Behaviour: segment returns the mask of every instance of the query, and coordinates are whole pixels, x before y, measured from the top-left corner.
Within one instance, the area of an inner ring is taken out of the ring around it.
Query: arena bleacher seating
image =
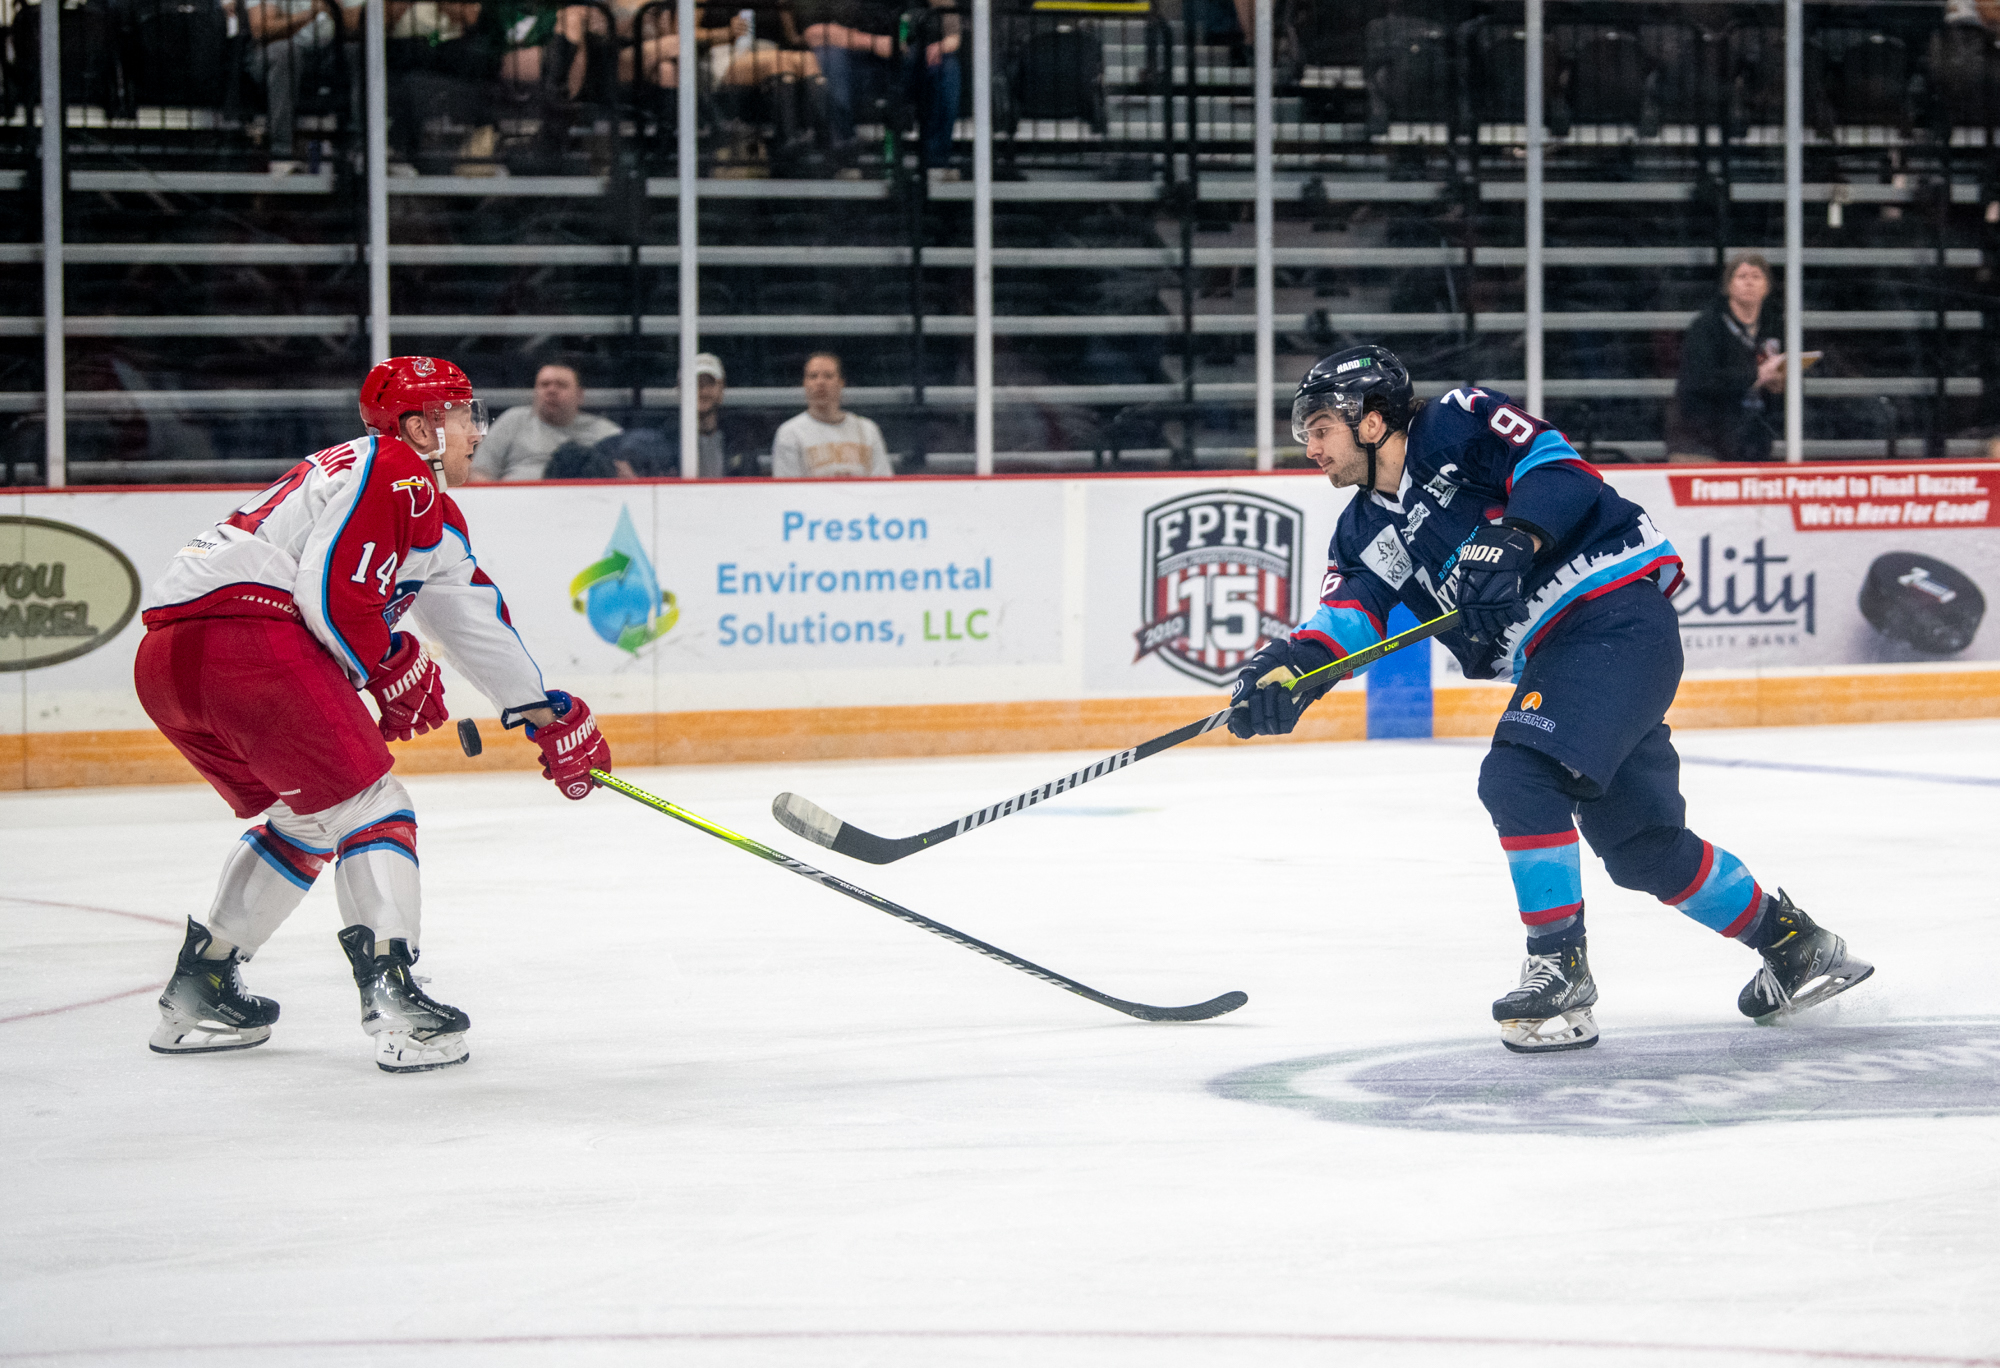
[[[269,61],[245,0],[81,0],[63,10],[69,419],[72,480],[250,477],[347,432],[368,342],[366,186],[356,46],[334,39],[300,90],[290,157],[273,152]],[[1252,439],[1251,73],[1241,43],[1193,40],[1175,5],[997,2],[993,33],[999,469],[1245,465]],[[678,341],[674,94],[652,75],[670,3],[621,12],[600,0],[467,6],[396,3],[390,43],[392,332],[397,348],[451,354],[501,404],[521,401],[541,360],[574,359],[600,410],[630,425],[671,426]],[[1398,347],[1422,382],[1518,385],[1523,372],[1523,18],[1506,0],[1285,0],[1277,14],[1278,347],[1281,379],[1321,353],[1363,339]],[[1666,452],[1679,337],[1732,248],[1782,253],[1782,34],[1769,7],[1549,0],[1545,42],[1547,410],[1599,460],[1659,460]],[[1808,7],[1805,330],[1823,360],[1808,379],[1807,451],[1815,457],[1967,452],[2000,427],[2000,56],[1993,33],[1926,5]],[[925,162],[915,101],[893,91],[857,111],[859,148],[810,148],[771,100],[700,98],[700,336],[729,365],[731,404],[772,428],[795,409],[805,354],[830,345],[845,356],[851,405],[879,419],[903,470],[966,471],[972,447],[970,81],[947,162]],[[0,480],[39,479],[40,365],[37,4],[15,4],[5,18],[0,252]],[[587,16],[583,79],[523,78],[507,36],[547,32],[563,10]],[[918,52],[962,17],[948,5],[914,6],[897,41]],[[354,10],[315,0],[324,32],[349,34]]]

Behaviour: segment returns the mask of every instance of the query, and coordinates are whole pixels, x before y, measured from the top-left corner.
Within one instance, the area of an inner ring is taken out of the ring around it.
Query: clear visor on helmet
[[[1360,396],[1333,392],[1299,396],[1295,400],[1292,413],[1292,430],[1295,441],[1304,446],[1316,424],[1340,422],[1350,425],[1358,424],[1362,415],[1363,402]]]
[[[435,431],[444,434],[464,432],[484,436],[489,426],[487,410],[482,400],[475,397],[468,399],[427,401],[423,407],[423,414]]]

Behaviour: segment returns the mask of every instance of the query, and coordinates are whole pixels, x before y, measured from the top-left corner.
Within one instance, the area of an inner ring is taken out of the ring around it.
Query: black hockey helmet
[[[1415,397],[1407,369],[1393,351],[1371,344],[1345,350],[1320,359],[1302,379],[1293,404],[1293,432],[1296,442],[1306,444],[1308,420],[1323,412],[1330,412],[1346,423],[1368,461],[1365,489],[1375,486],[1378,444],[1361,440],[1359,424],[1370,410],[1383,414],[1389,434],[1407,430]]]
[[[1356,430],[1367,411],[1381,411],[1391,432],[1406,430],[1414,397],[1408,370],[1394,353],[1383,347],[1371,344],[1352,348],[1327,356],[1314,365],[1299,384],[1292,411],[1294,440],[1305,443],[1307,421],[1318,412],[1330,411]]]

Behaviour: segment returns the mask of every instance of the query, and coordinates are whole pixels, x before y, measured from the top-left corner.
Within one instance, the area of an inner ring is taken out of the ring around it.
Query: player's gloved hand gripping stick
[[[1181,1007],[1160,1007],[1118,999],[933,920],[725,828],[671,802],[651,794],[602,769],[592,769],[589,778],[644,805],[830,889],[1051,984],[1135,1018],[1152,1021],[1198,1021],[1230,1012],[1247,1003],[1247,994],[1234,990],[1205,1002]]]
[[[1237,709],[1249,703],[1232,701],[1231,706],[1129,749],[1117,752],[1075,771],[923,833],[903,838],[883,838],[853,826],[799,795],[783,792],[773,800],[773,818],[796,834],[832,851],[874,864],[889,863],[1015,813],[1228,724]],[[1333,680],[1458,625],[1460,615],[1454,610],[1390,638],[1288,680],[1272,679],[1271,683],[1292,691],[1311,680],[1314,688],[1322,687],[1329,669]]]
[[[557,721],[538,727],[532,723],[525,724],[526,736],[540,748],[543,762],[542,776],[551,780],[566,797],[577,801],[590,795],[594,772],[611,764],[611,753],[586,702],[554,689],[547,694],[548,706],[556,713]]]
[[[557,719],[539,728],[530,722],[526,727],[527,737],[541,749],[544,777],[550,779],[566,797],[576,801],[588,796],[594,788],[593,773],[611,764],[611,753],[586,702],[561,691],[549,691],[546,703]],[[468,758],[478,757],[484,748],[475,718],[461,719],[457,729],[461,749]]]

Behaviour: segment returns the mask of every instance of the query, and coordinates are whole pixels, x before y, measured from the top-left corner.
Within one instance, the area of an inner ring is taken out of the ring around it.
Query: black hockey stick
[[[772,817],[792,832],[832,851],[876,865],[889,863],[1015,813],[1212,731],[1226,723],[1234,709],[1227,708],[1129,749],[1117,752],[1071,773],[923,833],[903,838],[884,838],[862,830],[795,793],[782,793],[773,800]],[[1338,669],[1344,674],[1376,662],[1386,656],[1450,628],[1459,620],[1457,609],[1304,675],[1274,682],[1292,690],[1325,670]]]
[[[1162,1007],[1120,1000],[937,922],[714,823],[663,798],[659,798],[599,768],[589,772],[598,783],[741,849],[862,903],[1061,988],[1135,1018],[1151,1021],[1199,1021],[1219,1016],[1245,1005],[1247,994],[1234,990],[1202,1003],[1180,1007]]]

